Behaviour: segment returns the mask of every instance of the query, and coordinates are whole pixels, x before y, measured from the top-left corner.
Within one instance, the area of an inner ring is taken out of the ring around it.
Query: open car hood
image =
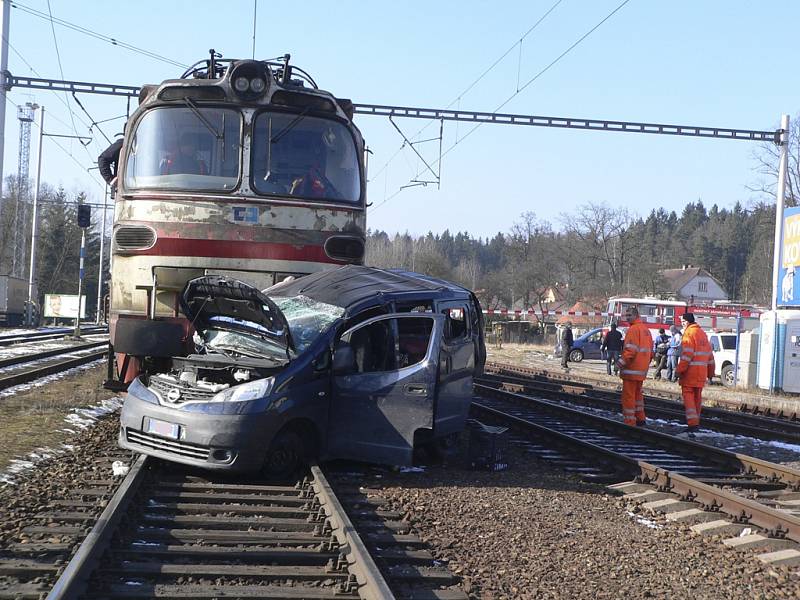
[[[288,349],[293,349],[289,327],[285,316],[273,301],[257,289],[243,282],[220,275],[208,275],[188,281],[181,294],[180,303],[183,312],[199,333],[209,329],[237,331],[273,341]]]

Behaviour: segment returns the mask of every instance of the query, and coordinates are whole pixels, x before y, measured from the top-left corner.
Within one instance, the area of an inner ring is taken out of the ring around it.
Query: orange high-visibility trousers
[[[688,426],[693,427],[699,426],[702,400],[702,387],[694,387],[682,386],[682,396],[684,404],[686,420]]]
[[[644,408],[644,403],[642,389],[642,381],[624,379],[622,387],[622,394],[621,396],[624,424],[634,426],[639,422],[644,422],[646,419]]]

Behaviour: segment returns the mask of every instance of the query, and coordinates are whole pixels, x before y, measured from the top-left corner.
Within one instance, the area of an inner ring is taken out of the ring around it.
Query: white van
[[[723,385],[729,387],[733,387],[734,383],[734,368],[735,362],[737,337],[735,333],[731,333],[707,332],[708,338],[711,345],[715,362],[715,376],[720,378]]]

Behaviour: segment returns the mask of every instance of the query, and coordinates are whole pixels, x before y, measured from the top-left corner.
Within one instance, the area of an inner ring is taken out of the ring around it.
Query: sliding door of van
[[[343,333],[334,351],[334,371],[329,418],[328,455],[335,457],[409,466],[412,461],[415,432],[420,429],[432,429],[436,384],[438,352],[442,333],[443,316],[427,313],[397,313],[372,318]]]

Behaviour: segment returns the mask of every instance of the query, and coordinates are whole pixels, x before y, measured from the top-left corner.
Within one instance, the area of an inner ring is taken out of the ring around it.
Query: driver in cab
[[[313,198],[329,198],[336,197],[338,193],[331,182],[324,174],[327,155],[327,148],[323,134],[322,138],[311,143],[308,154],[310,165],[305,173],[292,181],[289,190],[290,195],[294,195]]]
[[[160,168],[161,175],[178,174],[185,174],[208,175],[208,169],[204,161],[198,158],[193,135],[189,133],[183,133],[180,138],[178,152],[168,156],[161,161]]]

